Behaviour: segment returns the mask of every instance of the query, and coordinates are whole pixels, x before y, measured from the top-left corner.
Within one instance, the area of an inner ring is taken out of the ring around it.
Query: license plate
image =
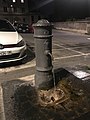
[[[10,51],[2,51],[1,53],[0,51],[0,56],[11,55],[13,53]]]

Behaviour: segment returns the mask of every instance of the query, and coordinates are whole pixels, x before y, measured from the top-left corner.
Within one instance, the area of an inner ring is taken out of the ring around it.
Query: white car
[[[9,21],[0,19],[0,63],[3,63],[16,61],[24,59],[26,56],[26,48],[27,50],[26,44],[21,35],[19,34],[18,33],[13,26]]]

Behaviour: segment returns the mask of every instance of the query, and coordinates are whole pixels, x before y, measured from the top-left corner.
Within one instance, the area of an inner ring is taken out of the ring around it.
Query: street
[[[81,66],[79,65],[84,66],[89,66],[90,64],[89,60],[90,56],[90,41],[89,36],[81,34],[69,32],[60,31],[56,31],[54,32],[55,34],[53,40],[53,54],[55,57],[55,63],[54,61],[55,66],[60,67],[60,66],[63,67],[70,67]]]
[[[53,47],[52,51],[54,59],[53,62],[54,69],[57,68],[63,68],[61,67],[68,69],[84,69],[86,71],[90,72],[90,40],[89,35],[87,35],[71,32],[55,30],[53,30],[53,39],[52,41]],[[29,81],[31,76],[34,77],[35,71],[35,61],[34,50],[35,46],[34,45],[34,41],[33,34],[21,34],[24,38],[27,44],[28,48],[28,56],[26,60],[25,60],[23,64],[18,64],[14,65],[12,64],[9,66],[5,67],[1,67],[0,70],[0,82],[12,80],[18,79],[22,80]]]

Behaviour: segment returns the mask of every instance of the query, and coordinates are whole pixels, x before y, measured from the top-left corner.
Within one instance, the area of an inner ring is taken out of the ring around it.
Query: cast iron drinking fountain
[[[47,105],[51,105],[60,101],[61,99],[61,98],[65,97],[64,94],[64,93],[60,88],[56,89],[55,84],[55,80],[54,76],[55,78],[53,71],[54,73],[53,69],[52,60],[53,60],[52,49],[52,24],[51,24],[46,20],[43,19],[43,20],[38,21],[38,23],[34,24],[35,32],[34,30],[35,46],[36,61],[36,65],[35,80],[35,87],[38,89],[40,104]]]
[[[19,119],[20,120],[68,120],[82,120],[86,119],[89,120],[88,116],[90,116],[90,85],[88,81],[85,81],[85,82],[80,79],[76,77],[72,74],[63,68],[54,69],[52,63],[53,56],[52,53],[52,24],[47,21],[48,20],[43,19],[41,21],[40,19],[37,23],[33,25],[34,29],[35,50],[36,60],[35,79],[35,85],[31,85],[30,82],[29,82],[19,85],[15,92],[15,102],[16,112]]]

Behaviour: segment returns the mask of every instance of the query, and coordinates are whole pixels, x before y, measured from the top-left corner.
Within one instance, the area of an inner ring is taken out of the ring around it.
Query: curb
[[[84,30],[78,30],[74,29],[64,28],[55,27],[56,30],[60,30],[65,31],[74,32],[82,34],[86,34],[88,32]]]

